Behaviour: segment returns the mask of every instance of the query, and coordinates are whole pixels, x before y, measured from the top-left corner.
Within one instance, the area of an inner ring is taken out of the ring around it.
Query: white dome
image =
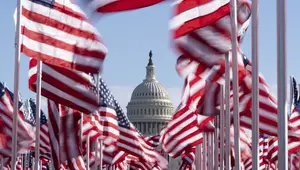
[[[135,88],[132,94],[131,99],[127,106],[127,114],[130,120],[140,131],[142,133],[146,135],[152,135],[160,131],[162,127],[164,127],[167,123],[172,117],[173,111],[174,110],[173,105],[170,100],[167,89],[160,83],[156,80],[155,73],[155,67],[152,62],[151,56],[150,54],[149,62],[146,68],[146,76],[145,80]]]
[[[162,84],[161,84],[157,81],[147,81],[138,85],[134,90],[131,97],[131,100],[148,99],[152,100],[155,99],[169,99],[167,90],[164,88]]]
[[[152,52],[149,53],[150,59],[149,57],[149,62],[146,68],[146,77],[144,81],[135,88],[132,94],[131,99],[127,106],[127,113],[128,117],[135,127],[145,136],[150,136],[155,135],[161,132],[161,131],[167,124],[172,117],[174,109],[172,104],[169,98],[167,89],[160,83],[156,80],[155,73],[155,67],[152,62]],[[172,159],[166,156],[169,161],[169,169],[178,169],[181,164],[181,158],[179,157],[176,159]],[[161,149],[161,146],[158,147]]]

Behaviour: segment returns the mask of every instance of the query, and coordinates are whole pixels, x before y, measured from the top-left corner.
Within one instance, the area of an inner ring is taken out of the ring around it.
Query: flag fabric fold
[[[106,48],[99,38],[99,34],[94,27],[86,18],[85,14],[81,11],[80,7],[68,0],[24,0],[22,3],[21,28],[21,52],[30,57],[48,64],[64,68],[76,70],[91,73],[98,73],[107,52]]]
[[[86,114],[90,114],[98,109],[100,105],[97,99],[97,95],[95,91],[95,87],[92,80],[92,77],[88,74],[78,71],[65,69],[63,68],[43,63],[42,66],[41,91],[41,95],[56,102],[69,107],[73,108]],[[31,58],[29,64],[29,89],[34,92],[36,92],[37,76],[37,60]]]

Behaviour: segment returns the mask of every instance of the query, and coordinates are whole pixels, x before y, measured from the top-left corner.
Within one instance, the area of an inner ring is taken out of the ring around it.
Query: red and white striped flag
[[[100,89],[100,96],[101,106],[99,116],[91,115],[86,117],[84,121],[83,137],[86,138],[88,134],[93,135],[90,137],[97,137],[101,136],[101,133],[106,134],[114,133],[118,131],[120,133],[109,136],[113,138],[116,137],[116,143],[111,151],[105,151],[104,162],[110,165],[120,163],[126,155],[131,155],[139,159],[144,161],[148,165],[156,165],[156,164],[164,169],[167,167],[167,160],[147,142],[144,138],[135,128],[121,108],[117,101],[111,93],[103,79],[100,77],[99,85]],[[95,160],[95,152],[91,151],[90,155],[93,160],[92,160],[91,164],[94,164]],[[107,130],[100,130],[106,126],[107,126]],[[110,121],[117,121],[116,123]],[[106,120],[102,122],[105,118]],[[108,114],[107,116],[104,114]]]
[[[230,0],[179,0],[175,5],[175,14],[170,23],[170,28],[173,33],[174,43],[175,47],[183,54],[196,60],[211,66],[215,64],[218,64],[221,59],[224,59],[225,54],[229,52],[232,48],[231,40],[230,11]],[[238,23],[237,27],[238,31],[238,37],[239,41],[247,29],[250,21],[251,8],[251,4],[249,0],[237,0],[237,11]]]
[[[164,1],[166,0],[84,0],[87,4],[88,7],[93,11],[101,13],[115,12],[119,12],[124,11],[137,9],[146,7],[154,5]]]
[[[123,111],[121,107],[111,93],[102,78],[100,78],[100,94],[102,103],[103,102],[109,107],[114,109],[116,113],[117,117],[119,131],[120,135],[118,140],[117,141],[116,145],[118,149],[118,150],[126,152],[129,154],[139,158],[147,163],[154,164],[156,164],[162,168],[165,169],[167,168],[167,161],[163,156],[163,155],[158,152],[148,145],[143,136],[140,134],[129,120],[127,116]]]
[[[215,129],[211,121],[214,118],[211,116],[206,116],[198,114],[197,105],[201,97],[202,93],[202,89],[205,85],[202,79],[193,74],[189,74],[187,77],[181,103],[179,106],[172,119],[168,124],[166,128],[161,132],[161,140],[163,151],[170,155],[171,157],[175,158],[181,155],[183,151],[187,148],[196,146],[196,145],[200,144],[202,137],[202,132],[205,130],[211,130]]]
[[[107,52],[107,49],[99,39],[99,35],[93,25],[88,22],[84,14],[81,10],[80,7],[68,0],[22,0],[22,9],[21,26],[22,30],[21,35],[21,52],[22,52],[29,57],[37,59],[49,64],[69,69],[73,69],[90,73],[98,73]]]
[[[40,117],[40,143],[39,141],[40,147],[40,156],[42,157],[50,160],[51,158],[51,150],[49,137],[48,128],[48,121],[46,116],[44,112],[42,111],[41,110]],[[30,98],[30,99],[27,100],[23,102],[23,104],[21,108],[22,112],[23,112],[25,121],[29,123],[31,126],[35,127],[36,123],[36,105],[34,100]],[[35,150],[35,143],[33,143],[29,149],[31,150]]]
[[[86,141],[87,137],[89,136],[91,141],[96,141],[94,140],[99,139],[103,141],[106,146],[107,144],[107,146],[112,144],[119,139],[119,129],[117,120],[117,116],[114,109],[104,106],[102,106],[95,114],[91,115],[83,115],[82,137],[83,137],[82,141]]]
[[[1,83],[0,84],[0,117],[2,125],[0,129],[0,134],[3,134],[7,136],[2,136],[1,140],[5,140],[2,142],[6,142],[6,146],[5,144],[0,150],[1,155],[9,157],[11,156],[12,143],[12,139],[13,133],[12,134],[13,118],[13,93]],[[17,149],[18,153],[24,153],[33,142],[34,144],[35,134],[35,130],[31,125],[24,121],[24,117],[22,111],[18,111],[18,129],[17,133],[18,137]],[[20,105],[22,104],[19,101]]]
[[[70,107],[87,114],[91,113],[99,108],[99,106],[96,93],[94,89],[94,84],[91,77],[87,74],[82,72],[65,69],[58,67],[46,64],[42,64],[42,75],[41,90],[41,94],[45,97],[63,105]],[[33,59],[30,59],[29,68],[29,89],[34,92],[36,92],[37,74],[37,60]]]
[[[74,170],[84,170],[86,169],[80,149],[80,143],[78,124],[81,117],[80,112],[75,110],[58,104],[52,101],[48,100],[48,108],[49,118],[51,126],[49,126],[49,130],[52,152],[52,157],[56,157],[52,160],[59,161],[54,163],[56,168],[59,169],[61,162],[68,161],[70,168]]]

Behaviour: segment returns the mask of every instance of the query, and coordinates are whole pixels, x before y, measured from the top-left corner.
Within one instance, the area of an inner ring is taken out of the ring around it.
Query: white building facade
[[[127,114],[129,119],[140,132],[145,136],[150,136],[158,134],[167,124],[169,120],[171,120],[174,110],[173,105],[168,95],[167,89],[156,79],[155,72],[155,67],[152,61],[152,53],[150,50],[149,56],[150,56],[148,64],[146,67],[146,77],[141,84],[138,85],[134,90],[132,94],[131,99],[127,106]],[[169,170],[175,170],[179,169],[180,163],[181,158],[173,159],[166,157],[169,161]]]

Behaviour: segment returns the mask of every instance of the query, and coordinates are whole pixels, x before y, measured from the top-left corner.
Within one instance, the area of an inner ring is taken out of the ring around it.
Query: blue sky
[[[130,94],[134,87],[141,82],[145,75],[145,67],[147,63],[149,50],[153,50],[153,60],[156,67],[158,80],[166,87],[170,90],[170,96],[176,105],[179,100],[183,79],[178,76],[175,70],[175,65],[177,53],[170,46],[170,34],[168,30],[168,22],[172,14],[170,6],[170,2],[151,7],[133,11],[107,15],[101,17],[96,26],[102,37],[109,51],[104,66],[103,76],[115,95],[120,101],[121,105],[124,107],[130,98]],[[270,86],[274,88],[277,82],[277,74],[276,69],[277,65],[276,46],[276,0],[260,2],[260,22],[259,30],[260,35],[259,39],[260,69]],[[13,90],[14,62],[14,27],[13,14],[16,4],[16,0],[8,0],[1,3],[0,10],[0,19],[2,22],[0,29],[0,48],[2,52],[0,67],[1,71],[0,78],[0,82],[6,82],[9,88]],[[298,51],[300,38],[298,17],[300,16],[300,11],[298,8],[300,5],[300,0],[287,1],[287,35],[288,75],[293,75],[300,81]],[[24,98],[30,97],[34,97],[34,94],[28,90],[27,80],[28,76],[28,58],[21,54],[20,85],[20,91]],[[251,27],[247,33],[241,48],[251,60]]]

